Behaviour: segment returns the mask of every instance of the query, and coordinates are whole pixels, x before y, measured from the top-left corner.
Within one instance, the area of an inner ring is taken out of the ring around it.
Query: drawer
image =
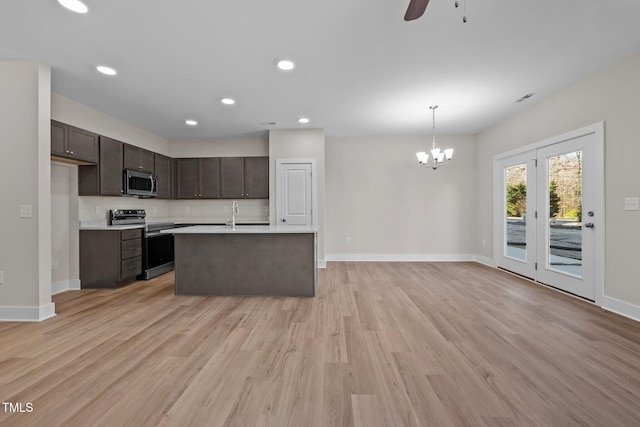
[[[135,229],[121,230],[120,234],[121,240],[141,239],[142,235],[142,230],[141,228],[137,228]]]
[[[133,240],[125,240],[121,241],[121,260],[129,259],[130,258],[137,257],[141,256],[142,252],[142,243],[140,239],[135,239]]]
[[[132,258],[125,260],[121,262],[121,280],[132,277],[136,276],[142,272],[142,266],[141,257],[135,257],[137,258]]]

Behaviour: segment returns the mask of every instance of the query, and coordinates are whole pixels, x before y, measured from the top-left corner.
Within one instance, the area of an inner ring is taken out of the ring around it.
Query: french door
[[[603,257],[602,233],[597,233],[604,226],[603,209],[604,201],[601,133],[585,131],[557,138],[527,151],[506,155],[496,159],[496,236],[494,243],[497,249],[496,260],[499,267],[591,300],[596,298],[596,289],[598,257]]]

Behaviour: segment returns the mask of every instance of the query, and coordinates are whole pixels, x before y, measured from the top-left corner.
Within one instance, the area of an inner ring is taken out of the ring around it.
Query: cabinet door
[[[202,158],[200,161],[200,177],[201,191],[200,193],[202,198],[220,198],[220,158]]]
[[[98,143],[99,135],[82,129],[69,126],[68,129],[68,149],[69,151],[68,156],[73,159],[87,162],[96,163],[98,162]]]
[[[66,144],[68,129],[68,125],[52,120],[51,123],[51,155],[61,157],[67,157],[66,148]]]
[[[139,151],[138,147],[133,146],[128,144],[124,144],[123,165],[125,169],[137,170],[139,169],[138,158],[138,151]]]
[[[245,192],[245,198],[269,198],[269,157],[248,157],[244,159]]]
[[[198,198],[200,193],[199,184],[199,160],[193,158],[185,159],[176,159],[177,171],[176,170],[177,178],[177,192],[176,197],[179,199],[191,199]]]
[[[143,149],[139,149],[138,154],[138,158],[139,170],[147,172],[154,173],[155,169],[154,164],[154,152],[147,150]]]
[[[221,198],[244,198],[244,158],[228,158],[221,158],[220,162],[221,174]]]
[[[100,195],[121,195],[123,191],[123,143],[113,139],[102,136],[100,138],[100,159],[99,164],[100,186]]]
[[[170,199],[172,196],[172,187],[171,189],[172,176],[171,159],[165,156],[154,154],[154,167],[157,183],[157,199]]]

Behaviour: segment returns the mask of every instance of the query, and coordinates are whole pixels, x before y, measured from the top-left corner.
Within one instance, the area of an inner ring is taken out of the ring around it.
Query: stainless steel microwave
[[[157,197],[157,186],[156,179],[152,173],[138,171],[135,170],[123,169],[123,191],[125,195],[144,197]]]

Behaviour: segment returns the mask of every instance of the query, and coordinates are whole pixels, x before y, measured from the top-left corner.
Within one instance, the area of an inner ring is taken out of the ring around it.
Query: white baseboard
[[[39,307],[22,307],[0,306],[0,321],[17,322],[39,322],[47,319],[56,316],[54,303],[49,303]]]
[[[475,261],[475,256],[470,254],[326,254],[326,261],[349,261],[362,262],[366,261],[379,262],[454,262]]]
[[[52,295],[53,295],[70,290],[81,290],[81,283],[79,279],[70,279],[63,281],[57,282],[52,284]]]
[[[605,310],[613,312],[636,321],[640,322],[640,306],[625,302],[612,297],[604,296],[602,300],[601,308]]]
[[[496,264],[493,258],[490,258],[475,254],[477,255],[474,256],[474,260],[479,263],[486,265],[490,267],[496,267]]]

